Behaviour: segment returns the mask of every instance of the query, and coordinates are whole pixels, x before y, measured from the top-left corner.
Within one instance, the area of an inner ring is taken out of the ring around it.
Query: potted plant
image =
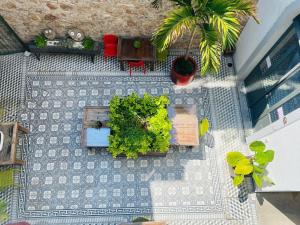
[[[133,46],[133,47],[137,49],[141,47],[141,40],[137,39],[135,41],[134,39]]]
[[[115,157],[124,155],[128,158],[136,158],[143,155],[160,155],[160,153],[164,154],[168,151],[171,137],[170,132],[172,127],[168,115],[167,106],[169,103],[168,97],[164,96],[160,96],[154,97],[147,94],[141,97],[134,93],[129,96],[121,98],[115,96],[111,101],[109,106],[110,112],[108,125],[111,129],[111,134],[109,138],[109,146],[108,151]]]
[[[94,40],[90,37],[85,37],[82,42],[82,44],[83,48],[87,50],[91,50],[94,49]]]
[[[41,34],[37,36],[36,35],[34,42],[37,48],[45,48],[47,45],[47,41],[45,37],[43,37],[45,36]]]
[[[265,182],[268,184],[274,184],[272,180],[267,176],[267,172],[266,168],[268,164],[273,161],[274,157],[274,150],[266,150],[265,144],[261,141],[253,141],[249,146],[250,150],[254,153],[254,155],[246,156],[240,152],[233,151],[228,153],[226,158],[227,162],[230,167],[233,178],[233,182],[234,186],[240,186],[243,182],[245,177],[252,177],[256,185],[261,188]]]
[[[172,0],[175,4],[175,8],[171,10],[162,23],[153,34],[152,40],[154,44],[159,51],[163,51],[167,48],[180,37],[188,31],[192,32],[185,55],[177,58],[173,63],[171,74],[172,81],[178,85],[186,85],[193,80],[197,69],[196,63],[189,54],[195,35],[199,36],[199,46],[201,57],[201,75],[205,75],[207,72],[216,73],[220,70],[221,56],[223,50],[233,47],[239,35],[241,29],[241,25],[239,19],[242,16],[252,16],[258,22],[255,16],[255,5],[253,1],[245,0],[212,0],[202,1],[180,0]],[[154,0],[153,5],[158,8],[162,0]]]

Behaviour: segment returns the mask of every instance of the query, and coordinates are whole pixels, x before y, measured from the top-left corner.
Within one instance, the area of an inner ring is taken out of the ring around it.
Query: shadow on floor
[[[278,192],[276,193],[257,193],[257,206],[258,220],[260,225],[291,225],[293,224],[300,225],[300,192]]]

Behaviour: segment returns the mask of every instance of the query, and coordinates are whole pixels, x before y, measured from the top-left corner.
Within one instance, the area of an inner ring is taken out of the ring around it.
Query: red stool
[[[109,57],[116,57],[117,55],[118,37],[116,35],[110,34],[106,34],[103,36],[104,50],[104,56],[105,60]]]
[[[142,67],[143,69],[143,73],[146,74],[146,70],[144,61],[128,61],[128,65],[130,70],[130,77],[132,74],[132,68]]]

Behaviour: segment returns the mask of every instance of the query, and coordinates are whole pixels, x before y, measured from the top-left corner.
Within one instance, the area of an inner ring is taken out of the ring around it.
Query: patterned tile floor
[[[34,224],[115,224],[128,221],[137,216],[148,216],[152,218],[166,220],[171,224],[257,224],[253,195],[247,195],[247,186],[237,190],[232,185],[224,160],[225,152],[234,149],[242,149],[244,136],[235,83],[232,69],[227,67],[228,58],[224,58],[221,73],[216,77],[197,79],[189,86],[180,88],[173,85],[168,75],[171,60],[180,52],[173,51],[166,63],[160,63],[155,66],[156,70],[144,76],[141,72],[136,72],[131,79],[126,72],[120,72],[117,61],[104,62],[100,57],[94,65],[83,57],[75,56],[43,56],[40,62],[33,57],[25,57],[21,55],[0,57],[1,61],[8,69],[1,73],[1,79],[12,79],[8,75],[8,71],[21,71],[14,87],[19,89],[14,93],[20,108],[10,112],[11,115],[19,116],[19,120],[30,128],[29,140],[24,139],[20,142],[22,151],[22,156],[27,162],[18,178],[22,187],[14,191],[10,200],[12,204],[11,211],[13,221],[24,219]],[[88,150],[80,147],[80,134],[82,123],[82,108],[87,105],[108,105],[113,95],[125,96],[133,92],[142,94],[146,92],[155,95],[168,94],[172,104],[197,104],[198,118],[209,117],[213,125],[206,139],[199,147],[190,149],[182,147],[171,149],[165,158],[146,157],[135,160],[127,160],[123,158],[114,159],[103,149]],[[22,60],[18,67],[14,66],[14,61]],[[4,93],[6,86],[2,86],[0,90]],[[199,56],[194,56],[199,62]],[[11,117],[4,120],[12,120]]]

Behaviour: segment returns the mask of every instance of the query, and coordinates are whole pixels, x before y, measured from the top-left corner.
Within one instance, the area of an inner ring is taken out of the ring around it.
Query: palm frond
[[[223,48],[229,48],[233,47],[239,36],[241,28],[240,22],[238,20],[235,16],[233,12],[227,12],[222,15],[224,16],[214,15],[210,18],[210,24],[215,27],[222,36],[223,44]]]
[[[260,22],[256,15],[256,6],[254,2],[250,0],[232,0],[231,2],[232,6],[232,10],[239,14],[239,15],[250,16],[259,24]]]
[[[169,0],[172,2],[176,4],[174,5],[181,6],[190,6],[191,4],[191,0]],[[157,9],[161,7],[162,7],[162,0],[153,0],[151,3],[152,7]]]
[[[194,13],[191,7],[182,7],[175,9],[169,13],[157,30],[154,33],[152,39],[152,43],[161,51],[162,51],[169,47],[170,44],[174,42],[186,32],[184,31],[190,31],[196,25],[197,19],[194,15]]]
[[[151,6],[156,9],[160,8],[162,5],[162,0],[154,0],[151,2]]]
[[[201,75],[204,76],[207,72],[216,73],[219,71],[221,60],[221,54],[222,50],[220,40],[219,32],[212,26],[208,24],[205,24],[201,30],[201,35],[199,49],[200,47],[201,59]]]

